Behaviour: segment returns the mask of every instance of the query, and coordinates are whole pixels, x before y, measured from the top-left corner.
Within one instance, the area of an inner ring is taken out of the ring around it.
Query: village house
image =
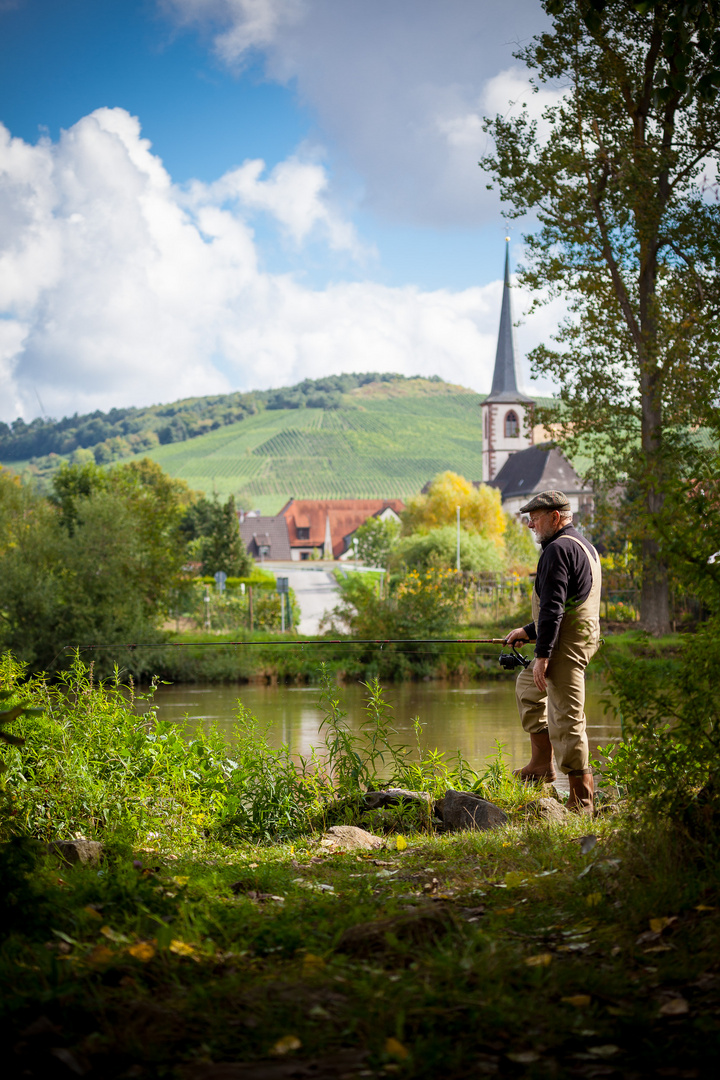
[[[327,560],[353,558],[353,536],[357,529],[371,518],[398,520],[404,504],[401,500],[363,499],[290,499],[276,517],[262,516],[252,511],[239,513],[240,534],[249,554],[259,561],[306,561],[318,556]]]

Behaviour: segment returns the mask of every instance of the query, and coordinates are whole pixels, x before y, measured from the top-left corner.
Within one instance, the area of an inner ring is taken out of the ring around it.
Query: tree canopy
[[[499,491],[486,485],[475,486],[463,477],[449,470],[436,476],[425,493],[409,498],[403,516],[403,534],[427,531],[447,525],[455,525],[458,505],[460,509],[461,528],[477,533],[491,541],[498,547],[502,549],[506,520],[502,509]]]
[[[535,228],[524,237],[528,257],[519,279],[543,302],[560,295],[566,300],[570,315],[557,332],[555,348],[540,347],[532,355],[533,371],[558,383],[562,405],[538,411],[540,422],[553,423],[571,452],[580,442],[595,458],[595,478],[609,484],[632,476],[641,493],[634,525],[642,556],[642,620],[649,631],[668,630],[667,498],[677,484],[678,444],[689,430],[703,424],[719,430],[717,392],[720,363],[718,345],[720,208],[712,179],[720,145],[720,114],[716,100],[720,79],[718,38],[720,9],[717,1],[629,0],[543,0],[553,26],[516,54],[530,68],[535,92],[543,85],[557,95],[538,125],[525,107],[515,116],[498,116],[485,122],[496,148],[479,163],[496,179],[510,219],[530,214]]]

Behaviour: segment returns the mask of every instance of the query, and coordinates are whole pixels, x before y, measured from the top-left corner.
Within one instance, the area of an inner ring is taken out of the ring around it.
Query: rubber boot
[[[524,767],[513,772],[514,776],[523,781],[529,783],[551,782],[557,779],[553,761],[553,750],[548,731],[545,729],[539,732],[530,734],[531,744],[532,749],[530,762]]]
[[[566,808],[582,814],[592,814],[594,810],[594,780],[592,771],[584,771],[568,774],[570,793]]]

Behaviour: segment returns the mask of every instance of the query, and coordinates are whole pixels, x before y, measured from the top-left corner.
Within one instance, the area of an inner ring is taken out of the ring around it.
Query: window
[[[309,540],[310,531],[309,527],[297,527],[297,536],[298,540]]]
[[[504,432],[505,438],[516,438],[519,434],[519,423],[518,418],[515,412],[511,410],[506,414],[504,424]]]
[[[301,561],[305,561],[309,560],[310,556],[310,552],[304,551],[300,553],[300,559]]]

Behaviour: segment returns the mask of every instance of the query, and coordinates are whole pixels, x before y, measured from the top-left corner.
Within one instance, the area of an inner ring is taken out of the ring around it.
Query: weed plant
[[[315,830],[330,821],[358,822],[363,792],[385,786],[407,787],[439,796],[450,787],[476,790],[514,805],[527,797],[496,761],[481,776],[459,754],[455,761],[422,744],[420,722],[416,721],[414,746],[402,745],[377,679],[368,683],[365,718],[358,734],[350,732],[337,687],[323,666],[319,701],[326,715],[321,727],[323,744],[306,757],[295,757],[289,745],[271,747],[268,728],[241,707],[231,747],[218,731],[188,733],[179,725],[158,720],[153,705],[153,688],[142,696],[118,677],[99,683],[79,658],[52,683],[40,674],[25,678],[24,667],[7,654],[0,661],[0,687],[42,715],[19,716],[13,726],[26,745],[5,750],[7,769],[0,779],[1,826],[6,836],[19,829],[36,838],[102,837],[111,832],[142,843],[161,835],[168,844],[191,844],[211,835],[231,840],[288,838]],[[402,807],[394,819],[388,814],[386,828],[415,828],[417,821]]]
[[[720,620],[716,617],[699,628],[696,633],[682,637],[680,648],[656,657],[655,663],[637,662],[637,656],[626,650],[605,650],[605,661],[608,674],[609,708],[615,711],[622,721],[623,741],[615,747],[601,748],[604,786],[614,786],[638,806],[648,810],[690,820],[697,816],[699,796],[720,800],[719,796],[708,791],[707,784],[720,773],[720,707],[717,694],[717,675],[720,662]],[[642,639],[638,638],[635,651],[643,649]]]

